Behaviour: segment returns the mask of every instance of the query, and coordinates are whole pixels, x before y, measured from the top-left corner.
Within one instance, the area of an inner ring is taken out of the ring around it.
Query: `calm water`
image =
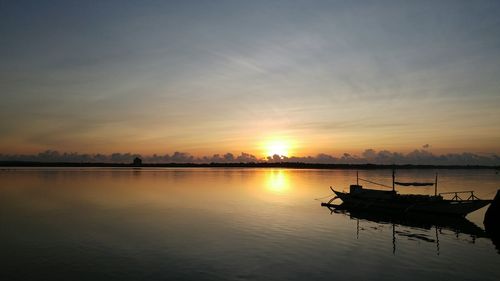
[[[458,232],[446,227],[418,227],[411,224],[394,224],[355,215],[331,213],[314,199],[328,194],[330,185],[342,190],[355,181],[355,171],[332,170],[230,169],[12,169],[0,171],[0,280],[353,280],[357,279],[400,280],[500,280],[500,256],[490,238],[467,234],[469,228]],[[480,198],[492,198],[500,185],[500,176],[491,170],[440,170],[440,192],[456,190],[475,190]],[[433,180],[434,171],[428,170],[397,171],[399,180]],[[390,184],[390,170],[359,171],[361,177]],[[481,228],[485,208],[467,216],[470,221]],[[423,193],[433,194],[432,187],[417,190]],[[401,188],[401,193],[412,193],[415,189]]]

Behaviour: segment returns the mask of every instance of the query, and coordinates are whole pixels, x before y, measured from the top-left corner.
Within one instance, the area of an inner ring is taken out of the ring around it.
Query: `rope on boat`
[[[313,199],[315,200],[319,200],[331,197],[335,195],[336,194],[329,194],[329,195],[322,197]]]
[[[360,178],[357,178],[360,180],[371,183],[377,185],[389,188],[393,189],[392,188],[392,186],[390,186],[378,183],[368,180]]]

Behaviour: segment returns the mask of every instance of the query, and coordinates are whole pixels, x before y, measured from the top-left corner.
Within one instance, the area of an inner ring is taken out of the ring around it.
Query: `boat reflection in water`
[[[393,254],[396,254],[396,240],[402,237],[436,244],[436,254],[440,255],[440,245],[439,236],[445,230],[453,232],[457,238],[462,238],[471,243],[475,243],[477,238],[485,238],[492,239],[497,249],[500,254],[500,249],[491,235],[480,227],[463,217],[428,215],[415,213],[407,214],[400,214],[392,212],[386,212],[352,208],[346,207],[341,204],[335,207],[327,206],[332,214],[346,215],[357,221],[357,228],[356,235],[359,239],[360,230],[363,231],[363,221],[372,222],[383,225],[392,225],[392,234]],[[420,230],[424,231],[424,233],[418,231]]]

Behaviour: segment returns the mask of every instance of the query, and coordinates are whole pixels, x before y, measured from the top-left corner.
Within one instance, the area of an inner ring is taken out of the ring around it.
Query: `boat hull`
[[[489,204],[492,200],[436,200],[428,200],[414,201],[401,199],[396,197],[391,199],[381,198],[370,198],[354,196],[348,193],[339,192],[335,191],[335,194],[342,200],[344,207],[364,209],[381,209],[407,213],[408,212],[414,212],[446,215],[459,216],[464,216]]]

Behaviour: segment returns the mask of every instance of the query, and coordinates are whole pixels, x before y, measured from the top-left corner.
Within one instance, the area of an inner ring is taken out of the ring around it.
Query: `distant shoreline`
[[[0,167],[73,167],[110,168],[148,168],[171,167],[208,168],[282,168],[305,169],[361,169],[365,170],[374,169],[459,169],[493,169],[500,170],[500,166],[470,165],[415,165],[411,164],[399,165],[365,164],[329,164],[290,162],[267,163],[263,162],[237,163],[147,163],[139,165],[135,165],[130,163],[84,163],[62,162],[41,162],[19,161],[0,161]]]

